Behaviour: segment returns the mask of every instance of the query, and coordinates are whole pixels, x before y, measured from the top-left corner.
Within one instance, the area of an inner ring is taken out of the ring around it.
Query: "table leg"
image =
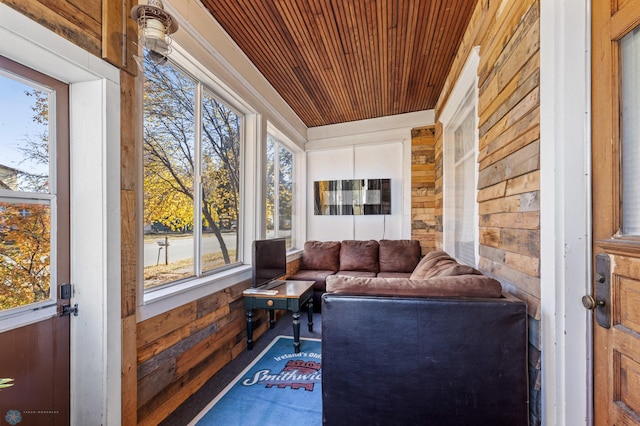
[[[308,304],[307,303],[308,313],[308,328],[309,332],[313,332],[313,298],[310,298]]]
[[[246,312],[247,320],[247,349],[250,350],[253,348],[253,343],[254,343],[252,338],[253,336],[253,318],[254,314],[252,309],[248,309]]]
[[[294,346],[294,352],[299,354],[300,350],[300,313],[299,311],[295,311],[292,315],[293,319],[293,324]]]
[[[270,329],[274,329],[275,325],[275,310],[273,309],[269,309],[269,319]]]

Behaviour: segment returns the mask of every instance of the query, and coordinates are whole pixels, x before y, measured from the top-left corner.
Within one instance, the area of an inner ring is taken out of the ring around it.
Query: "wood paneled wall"
[[[479,161],[478,188],[480,269],[500,280],[506,290],[527,302],[529,313],[529,342],[531,425],[540,425],[540,270],[539,170],[540,166],[539,143],[539,57],[540,25],[539,0],[507,0],[497,1],[479,0],[436,109],[436,120],[450,93],[472,48],[480,45],[480,62],[478,71]],[[435,159],[436,199],[436,245],[442,248],[442,126],[439,122],[436,127]]]
[[[156,425],[165,418],[224,366],[246,349],[246,312],[241,292],[251,284],[246,281],[139,323],[137,327],[137,395],[138,425]],[[264,311],[258,311],[255,318],[255,337],[262,335],[268,327],[268,321]]]
[[[244,281],[225,289],[141,322],[137,326],[137,340],[135,344],[137,359],[137,422],[141,425],[155,425],[161,422],[223,367],[246,349],[246,312],[242,291],[251,285],[251,281]],[[258,339],[268,328],[268,317],[265,310],[256,310],[254,318],[254,339]],[[299,259],[287,265],[288,276],[299,268]],[[276,318],[284,312],[277,311]]]
[[[412,129],[411,168],[411,213],[412,217],[411,228],[411,238],[420,241],[421,249],[423,255],[430,251],[434,250],[436,229],[435,222],[435,192],[436,188],[435,177],[435,126]]]
[[[0,0],[3,3],[18,11],[54,32],[83,48],[89,52],[99,57],[101,56],[102,24],[102,0]]]

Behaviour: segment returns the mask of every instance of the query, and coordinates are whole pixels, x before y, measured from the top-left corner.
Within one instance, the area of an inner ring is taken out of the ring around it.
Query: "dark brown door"
[[[38,425],[68,425],[70,417],[70,387],[69,374],[70,316],[60,316],[61,305],[70,302],[60,297],[59,284],[69,281],[69,141],[68,86],[0,56],[0,417],[1,424]]]
[[[594,290],[591,298],[582,299],[594,312],[594,405],[596,425],[619,425],[640,424],[640,27],[640,0],[593,0],[592,5],[592,138]]]

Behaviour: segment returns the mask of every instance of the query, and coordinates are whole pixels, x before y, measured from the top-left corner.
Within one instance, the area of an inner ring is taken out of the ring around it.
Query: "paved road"
[[[193,236],[173,236],[169,235],[168,259],[169,263],[189,258],[193,258]],[[164,241],[164,236],[158,235],[157,240],[149,240],[144,242],[144,267],[149,266],[156,265],[158,258],[159,246],[156,241]],[[203,241],[204,253],[210,253],[219,250],[219,244],[217,238],[212,234],[205,234]],[[223,233],[223,238],[228,249],[234,249],[236,244],[236,232],[231,233]],[[165,249],[160,250],[159,263],[165,263]]]

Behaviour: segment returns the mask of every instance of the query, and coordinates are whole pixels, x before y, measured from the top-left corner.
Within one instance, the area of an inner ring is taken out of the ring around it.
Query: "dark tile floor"
[[[281,335],[292,336],[292,317],[290,311],[276,321],[275,329],[269,329],[255,341],[253,350],[245,351],[224,367],[201,388],[160,424],[162,426],[175,426],[186,425],[219,393],[258,356],[275,337]],[[313,332],[308,331],[306,314],[302,313],[300,321],[301,337],[316,338],[321,338],[322,326],[320,313],[313,313]]]

